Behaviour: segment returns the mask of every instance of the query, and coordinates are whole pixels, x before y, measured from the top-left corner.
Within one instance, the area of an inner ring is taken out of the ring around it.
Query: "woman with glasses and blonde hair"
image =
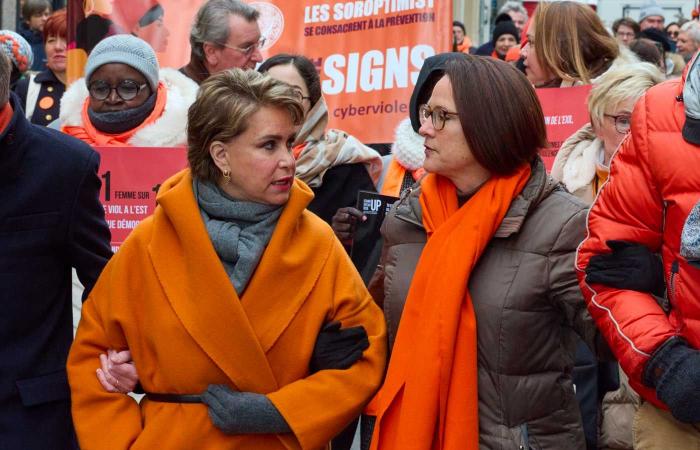
[[[198,85],[184,75],[173,69],[160,69],[154,50],[145,41],[130,35],[115,35],[102,40],[93,50],[88,59],[85,69],[85,78],[76,81],[66,91],[61,102],[59,125],[62,131],[95,146],[152,146],[163,147],[184,146],[186,142],[187,110],[195,98]]]
[[[386,380],[377,397],[378,411],[371,449],[388,450],[534,448],[546,450],[586,448],[571,378],[576,333],[596,348],[601,342],[579,291],[573,264],[576,247],[585,235],[585,206],[549,178],[537,150],[547,145],[543,113],[532,85],[515,67],[499,60],[459,54],[445,64],[426,104],[420,107],[421,134],[425,139],[425,179],[395,204],[382,226],[384,241],[382,260],[371,285],[375,300],[384,308],[390,336],[395,336]]]
[[[294,178],[295,163],[290,149],[304,114],[299,98],[288,85],[253,71],[234,69],[214,74],[203,83],[188,115],[188,168],[161,184],[154,215],[140,223],[108,263],[86,302],[67,366],[77,435],[81,448],[134,449],[321,449],[360,412],[380,384],[385,364],[385,330],[383,317],[329,226],[306,209],[313,196],[309,187]],[[318,334],[329,322],[366,330],[366,344],[345,370],[310,369]],[[146,398],[139,404],[129,396],[105,390],[95,374],[99,356],[109,349],[130,350]]]
[[[588,105],[591,121],[564,142],[556,156],[551,174],[554,179],[563,183],[569,191],[587,204],[591,204],[603,183],[607,180],[611,158],[630,130],[632,111],[637,101],[647,90],[665,79],[659,69],[652,64],[639,62],[615,67],[596,80],[588,98]]]
[[[634,60],[629,52],[622,53],[618,42],[609,34],[598,16],[590,6],[570,1],[560,2],[540,2],[536,10],[534,17],[527,32],[528,43],[521,49],[521,56],[524,60],[526,76],[535,87],[564,87],[587,84],[608,70],[619,57],[621,62]]]

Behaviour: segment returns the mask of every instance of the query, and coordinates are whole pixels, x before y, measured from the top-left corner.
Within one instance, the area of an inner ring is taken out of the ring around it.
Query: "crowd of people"
[[[239,0],[206,0],[192,20],[190,61],[181,68],[161,68],[154,48],[138,34],[164,13],[156,1],[125,33],[113,33],[91,44],[82,78],[66,86],[67,17],[44,0],[25,0],[20,31],[0,30],[0,299],[5,307],[0,323],[0,449],[32,450],[161,448],[350,449],[358,431],[362,450],[560,449],[687,449],[700,447],[700,66],[700,26],[697,19],[666,24],[664,12],[655,2],[641,7],[639,21],[622,17],[608,30],[591,6],[569,1],[540,3],[532,15],[517,1],[506,1],[496,18],[491,40],[476,47],[461,22],[453,22],[453,51],[426,58],[388,155],[330,124],[317,66],[305,55],[275,54],[264,60],[258,10]],[[114,255],[100,197],[99,156],[92,147],[186,147],[188,168],[161,182],[154,214],[141,222]],[[539,154],[549,146],[543,111],[534,89],[588,86],[589,122],[563,142],[549,172]],[[355,205],[360,190],[396,197],[366,261],[347,258],[360,224],[368,219]]]

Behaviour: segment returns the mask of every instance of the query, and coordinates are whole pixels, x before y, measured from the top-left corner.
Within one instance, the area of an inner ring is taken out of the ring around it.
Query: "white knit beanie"
[[[129,34],[121,34],[108,37],[99,42],[94,48],[88,57],[85,69],[85,82],[89,83],[91,76],[100,66],[111,63],[123,63],[133,68],[142,74],[147,80],[153,92],[157,90],[159,79],[159,64],[155,53],[151,46],[141,39]]]

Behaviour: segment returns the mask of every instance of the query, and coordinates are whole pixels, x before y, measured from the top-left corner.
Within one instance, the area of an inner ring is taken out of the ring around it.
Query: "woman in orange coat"
[[[300,103],[288,86],[252,71],[231,70],[216,75],[204,82],[189,113],[188,152],[190,167],[162,184],[155,214],[138,226],[106,267],[84,307],[82,319],[68,361],[73,413],[81,449],[322,449],[359,412],[378,388],[385,365],[385,333],[383,318],[329,227],[305,209],[312,197],[310,189],[293,178],[295,164],[289,149],[303,114]],[[347,370],[322,370],[309,375],[309,362],[319,330],[329,321],[366,328],[370,344],[363,357]],[[95,374],[100,355],[109,348],[130,350],[146,395],[140,406],[129,396],[104,391]]]

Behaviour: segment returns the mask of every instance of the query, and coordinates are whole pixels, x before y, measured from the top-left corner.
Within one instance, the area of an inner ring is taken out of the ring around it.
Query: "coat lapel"
[[[278,389],[277,382],[251,324],[205,230],[193,193],[191,176],[188,169],[165,182],[158,197],[159,206],[154,215],[154,234],[149,245],[149,251],[156,273],[171,306],[187,331],[212,360],[231,380],[240,391],[268,393]]]
[[[242,297],[242,304],[258,338],[263,351],[267,352],[289,325],[306,300],[316,283],[331,250],[332,240],[319,238],[318,229],[326,224],[313,224],[312,222],[321,220],[304,210],[313,197],[311,190],[300,181],[296,179],[288,202],[279,220],[271,239],[247,288]],[[331,298],[328,305],[332,304]]]

